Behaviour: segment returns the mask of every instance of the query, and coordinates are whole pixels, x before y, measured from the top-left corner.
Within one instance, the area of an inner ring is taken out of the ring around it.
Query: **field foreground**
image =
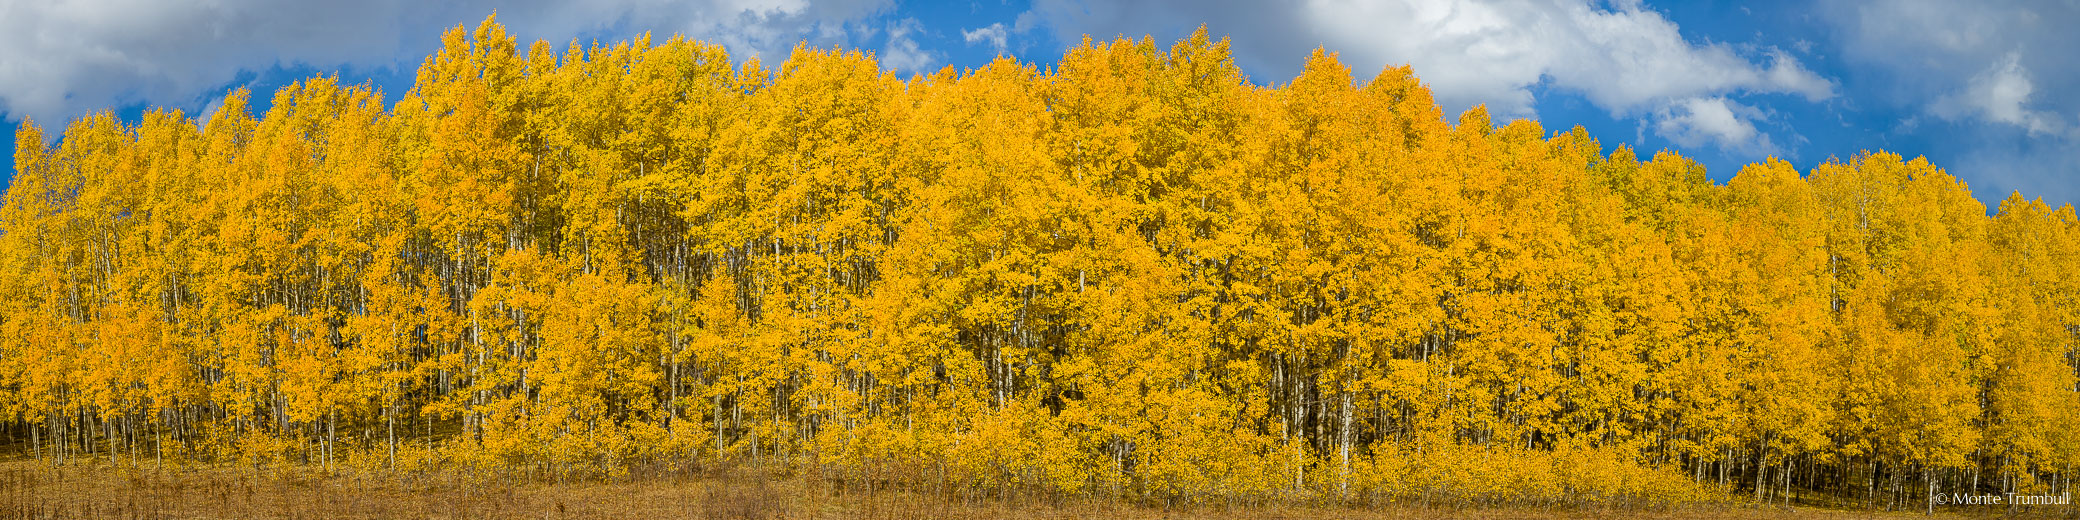
[[[1322,518],[1511,518],[1766,519],[1922,517],[1903,513],[1880,514],[1803,508],[1759,508],[1743,506],[1701,506],[1659,509],[1475,508],[1432,507],[1403,503],[1361,507],[1320,506],[1304,504],[1235,504],[1176,506],[1119,503],[1102,499],[1016,496],[954,496],[903,491],[868,491],[797,476],[767,480],[746,475],[712,476],[650,476],[622,482],[544,484],[471,483],[461,478],[369,478],[236,468],[125,471],[102,468],[51,467],[26,461],[0,462],[0,518],[779,518]]]

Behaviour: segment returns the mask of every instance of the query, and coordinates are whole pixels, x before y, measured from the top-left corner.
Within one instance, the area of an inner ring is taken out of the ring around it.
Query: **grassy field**
[[[363,478],[223,467],[158,471],[79,467],[52,468],[29,461],[0,462],[0,518],[582,518],[878,518],[912,520],[940,518],[1340,518],[1363,519],[1525,518],[1542,519],[1775,519],[1908,517],[1923,518],[1919,513],[1877,513],[1739,506],[1701,506],[1664,509],[1495,508],[1449,508],[1404,504],[1332,507],[1301,504],[1222,504],[1179,506],[1128,504],[1099,499],[1014,496],[961,496],[903,491],[867,491],[801,477],[765,479],[742,474],[728,476],[654,475],[607,483],[522,484],[472,483],[460,478]],[[1999,510],[1975,511],[1969,517],[1997,517]]]

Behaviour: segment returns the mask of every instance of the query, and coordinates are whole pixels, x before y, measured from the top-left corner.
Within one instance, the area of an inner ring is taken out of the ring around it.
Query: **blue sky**
[[[1832,158],[1878,149],[1927,158],[1970,183],[1978,198],[1993,206],[2014,190],[2056,205],[2080,201],[2080,68],[2068,50],[2080,48],[2080,6],[2045,2],[1847,1],[1765,3],[1556,0],[1203,1],[997,0],[918,2],[895,0],[505,0],[374,0],[337,4],[267,0],[81,0],[59,3],[0,0],[0,117],[9,133],[27,116],[54,132],[68,120],[105,109],[134,121],[148,106],[207,112],[233,87],[251,87],[262,104],[276,87],[315,74],[337,74],[349,82],[369,81],[394,97],[407,89],[419,61],[435,50],[443,27],[475,23],[493,11],[523,40],[612,42],[641,33],[678,34],[725,44],[736,54],[778,59],[798,40],[872,50],[890,67],[909,72],[982,65],[1000,52],[1048,66],[1086,33],[1098,38],[1150,35],[1167,45],[1204,23],[1215,34],[1232,38],[1237,61],[1255,84],[1288,82],[1315,46],[1337,52],[1363,81],[1387,65],[1412,64],[1451,116],[1478,102],[1499,116],[1537,118],[1551,131],[1582,125],[1608,147],[1673,148],[1705,164],[1714,179],[1729,179],[1741,166],[1774,155],[1806,169]],[[13,140],[0,156],[0,171],[12,176]]]

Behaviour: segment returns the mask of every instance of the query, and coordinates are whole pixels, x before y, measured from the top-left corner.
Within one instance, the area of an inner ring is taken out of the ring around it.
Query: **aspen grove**
[[[605,478],[647,465],[753,465],[865,484],[988,492],[1007,489],[1161,499],[1412,499],[1483,503],[1789,501],[1919,508],[1925,490],[2066,493],[2080,452],[2080,225],[2074,210],[2012,195],[1991,214],[1959,181],[1924,160],[1871,152],[1801,172],[1780,159],[1749,165],[1721,185],[1679,154],[1607,150],[1580,129],[1552,134],[1532,120],[1496,125],[1478,105],[1450,122],[1406,66],[1361,79],[1321,50],[1285,85],[1253,84],[1205,30],[1164,50],[1148,39],[1082,43],[1048,69],[1002,57],[982,68],[900,78],[861,52],[798,47],[777,71],[685,38],[521,50],[494,20],[454,29],[400,99],[321,76],[281,89],[258,118],[241,89],[202,119],[159,109],[128,125],[107,112],[75,121],[54,138],[24,122],[0,220],[0,435],[40,460],[142,466],[211,463],[274,464],[369,472],[456,470],[500,478]]]

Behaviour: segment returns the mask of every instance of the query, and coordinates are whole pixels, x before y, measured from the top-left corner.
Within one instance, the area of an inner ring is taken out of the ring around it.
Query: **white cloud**
[[[1793,93],[1815,101],[1833,97],[1833,84],[1804,68],[1796,59],[1781,51],[1771,49],[1767,66],[1751,62],[1724,44],[1693,44],[1683,38],[1676,25],[1658,13],[1627,4],[1608,11],[1577,1],[1529,2],[1494,2],[1466,0],[1404,4],[1358,2],[1347,0],[1314,0],[1308,4],[1309,20],[1332,36],[1347,56],[1382,65],[1408,61],[1426,81],[1436,84],[1440,100],[1460,105],[1483,100],[1512,115],[1530,115],[1530,88],[1548,79],[1555,86],[1581,92],[1596,105],[1617,114],[1629,114],[1693,96],[1739,91]]]
[[[1766,115],[1762,110],[1720,97],[1690,98],[1671,103],[1657,114],[1656,133],[1681,146],[1694,148],[1709,145],[1722,149],[1760,156],[1773,155],[1778,151],[1768,135],[1758,130],[1753,121],[1766,119]]]
[[[1760,90],[1798,93],[1809,101],[1820,101],[1833,98],[1836,94],[1834,81],[1823,78],[1806,68],[1794,57],[1779,49],[1770,49],[1768,53],[1771,58],[1771,65],[1763,82],[1772,87]],[[1810,43],[1806,43],[1805,47],[1810,48]]]
[[[2033,137],[2080,137],[2067,134],[2074,120],[2065,114],[2080,111],[2080,97],[2068,94],[2080,86],[2080,70],[2070,58],[2070,49],[2080,45],[2080,34],[2070,29],[2080,22],[2080,4],[2045,4],[1994,0],[1970,4],[1917,0],[1837,3],[1835,19],[1846,36],[1846,54],[1886,75],[1891,103],[1923,111],[1950,122],[1982,122],[2022,129]]]
[[[971,44],[986,42],[990,44],[998,54],[1003,54],[1007,51],[1008,31],[1003,23],[994,23],[989,26],[972,30],[963,30],[962,34],[965,41]]]
[[[737,54],[782,55],[798,40],[843,37],[847,24],[888,9],[888,0],[807,1],[803,0],[604,0],[565,3],[549,0],[514,0],[306,2],[283,0],[91,0],[44,2],[0,0],[0,109],[14,118],[31,116],[50,126],[91,111],[136,102],[187,108],[197,107],[242,70],[263,70],[276,65],[305,64],[322,70],[341,67],[410,69],[438,47],[441,30],[459,24],[472,26],[494,11],[523,45],[547,38],[559,50],[574,37],[610,29],[682,34],[727,45]]]
[[[889,25],[887,29],[888,34],[883,48],[877,56],[882,66],[897,71],[916,73],[929,73],[928,68],[937,61],[936,54],[921,47],[910,35],[923,32],[922,24],[914,18],[906,18]]]
[[[1927,139],[1927,154],[1939,162],[1955,161],[1950,171],[1969,181],[1982,199],[1992,204],[2017,189],[2032,197],[2042,195],[2055,202],[2080,202],[2080,117],[2080,62],[2072,61],[2071,50],[2080,47],[2080,4],[2015,0],[1956,2],[1937,0],[1837,0],[1820,12],[1835,25],[1851,63],[1868,71],[1869,81],[1884,86],[1869,93],[1872,104],[1931,117],[1896,131]],[[1948,124],[1927,124],[1932,118]]]
[[[1102,38],[1116,34],[1137,35],[1151,26],[1208,24],[1213,30],[1233,35],[1238,61],[1259,71],[1274,70],[1295,73],[1306,52],[1317,45],[1336,52],[1364,81],[1385,65],[1411,64],[1449,114],[1483,102],[1496,114],[1508,117],[1534,117],[1534,89],[1544,86],[1579,92],[1594,105],[1622,118],[1689,112],[1698,100],[1737,94],[1791,94],[1813,102],[1835,97],[1835,83],[1812,72],[1786,51],[1764,48],[1759,56],[1744,56],[1726,43],[1694,43],[1684,38],[1676,24],[1635,1],[1595,3],[1586,0],[1309,0],[1297,6],[1234,0],[1116,3],[1091,0],[1037,0],[1034,9],[1066,41],[1075,41],[1086,32]],[[1662,119],[1680,124],[1696,118]],[[1682,134],[1708,135],[1705,128]]]
[[[1931,109],[1937,116],[1952,120],[1973,116],[2026,129],[2031,135],[2058,133],[2064,125],[2059,115],[2033,110],[2027,107],[2035,88],[2027,69],[2021,65],[2019,53],[2010,53],[2006,58],[1973,77],[1959,92],[1940,98]]]

